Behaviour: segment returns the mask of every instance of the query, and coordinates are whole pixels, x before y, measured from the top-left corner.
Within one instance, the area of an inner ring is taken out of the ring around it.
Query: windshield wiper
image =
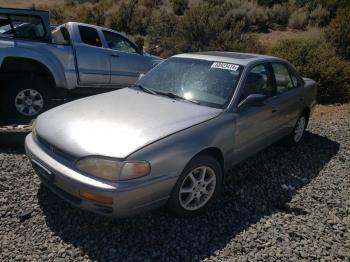
[[[139,84],[136,84],[131,86],[132,87],[136,87],[143,91],[148,93],[151,94],[155,95],[158,94],[154,91],[143,86]]]
[[[168,97],[172,99],[178,99],[191,102],[192,103],[196,104],[200,104],[201,103],[197,101],[192,99],[188,99],[184,97],[183,97],[171,92],[163,92],[157,91],[157,93]]]

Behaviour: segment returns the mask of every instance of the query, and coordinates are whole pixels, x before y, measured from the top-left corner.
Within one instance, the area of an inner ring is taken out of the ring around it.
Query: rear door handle
[[[119,55],[115,54],[110,54],[111,57],[121,57]]]

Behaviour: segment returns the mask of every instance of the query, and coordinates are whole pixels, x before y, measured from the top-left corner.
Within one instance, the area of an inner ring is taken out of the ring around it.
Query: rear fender
[[[56,59],[54,55],[48,55],[46,56],[32,49],[16,47],[14,42],[12,48],[0,48],[0,63],[2,67],[5,58],[17,59],[15,58],[22,59],[29,59],[37,62],[47,69],[48,73],[50,73],[55,83],[55,87],[61,87],[65,88],[67,85],[67,83],[65,75],[64,70],[60,62]]]

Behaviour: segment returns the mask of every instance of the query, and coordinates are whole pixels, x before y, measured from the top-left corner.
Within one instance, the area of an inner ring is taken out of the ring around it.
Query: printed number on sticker
[[[226,70],[237,71],[239,67],[238,65],[228,63],[218,62],[214,62],[211,66],[211,68],[226,69]]]

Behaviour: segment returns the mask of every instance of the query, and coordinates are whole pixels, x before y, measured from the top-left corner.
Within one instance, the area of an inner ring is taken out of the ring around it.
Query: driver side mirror
[[[251,94],[249,95],[239,103],[238,108],[244,108],[252,106],[263,106],[264,104],[264,102],[267,98],[267,96],[262,94]]]

